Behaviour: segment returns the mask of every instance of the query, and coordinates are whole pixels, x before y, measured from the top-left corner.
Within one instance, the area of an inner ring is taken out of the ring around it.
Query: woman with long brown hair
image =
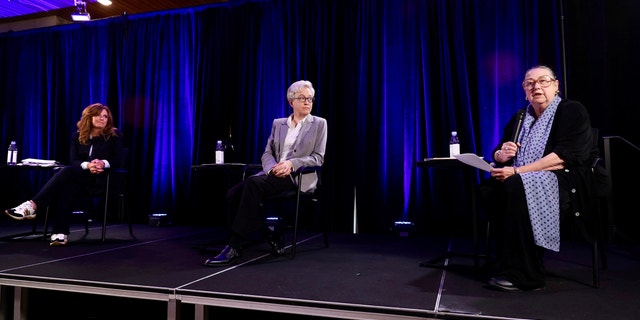
[[[74,198],[88,190],[95,191],[105,190],[106,182],[105,170],[122,166],[123,141],[121,132],[114,126],[112,114],[108,107],[99,103],[94,103],[85,108],[80,119],[77,123],[77,131],[72,134],[70,148],[69,163],[51,177],[41,190],[30,200],[24,202],[17,207],[5,210],[6,215],[16,220],[35,219],[38,208],[46,208],[48,205],[53,227],[50,245],[55,246],[60,246],[68,244],[69,224],[69,219]]]

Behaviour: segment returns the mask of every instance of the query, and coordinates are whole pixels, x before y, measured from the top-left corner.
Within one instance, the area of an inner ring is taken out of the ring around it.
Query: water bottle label
[[[455,155],[459,155],[460,153],[460,145],[458,144],[450,144],[450,157],[452,157],[452,159]]]
[[[224,151],[215,150],[215,162],[216,164],[220,164],[224,163]]]
[[[17,164],[17,151],[8,151],[7,160],[7,164],[9,165],[13,165]]]

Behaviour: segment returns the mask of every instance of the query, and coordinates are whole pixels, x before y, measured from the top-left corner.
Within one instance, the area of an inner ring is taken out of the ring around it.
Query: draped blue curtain
[[[0,35],[0,99],[2,106],[0,142],[7,146],[11,140],[18,140],[21,157],[67,160],[69,138],[84,106],[96,101],[109,105],[131,151],[131,207],[139,220],[160,209],[177,215],[224,214],[210,205],[194,209],[190,199],[193,164],[213,162],[214,141],[231,137],[237,149],[237,162],[258,163],[273,119],[291,113],[284,94],[289,84],[300,79],[313,81],[317,99],[312,113],[327,118],[329,127],[325,172],[325,209],[332,217],[335,230],[352,230],[354,212],[361,232],[385,231],[396,219],[427,220],[436,210],[433,199],[450,197],[456,181],[444,182],[436,175],[427,175],[414,165],[423,158],[447,156],[449,133],[458,130],[463,150],[488,157],[508,117],[526,102],[520,84],[525,70],[535,64],[548,64],[563,78],[560,2],[556,1],[512,0],[465,1],[461,0],[268,0],[260,1],[238,1],[156,13],[120,17]],[[25,199],[3,199],[2,205],[9,207]]]

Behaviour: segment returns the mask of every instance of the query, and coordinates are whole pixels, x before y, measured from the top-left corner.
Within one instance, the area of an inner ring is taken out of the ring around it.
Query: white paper
[[[460,161],[466,164],[485,171],[489,172],[493,167],[488,163],[481,157],[475,154],[469,153],[465,153],[463,154],[455,155],[454,157]]]
[[[24,159],[21,161],[23,165],[38,166],[55,166],[57,162],[54,160],[46,160],[40,159],[26,158],[28,159]]]

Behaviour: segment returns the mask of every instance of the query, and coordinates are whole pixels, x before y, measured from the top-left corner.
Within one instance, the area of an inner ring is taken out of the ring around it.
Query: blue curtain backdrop
[[[0,34],[0,99],[2,106],[0,142],[7,147],[12,139],[20,146],[20,158],[67,159],[69,139],[83,108],[93,102],[109,104],[131,150],[130,209],[139,221],[157,210],[197,221],[199,215],[225,215],[214,203],[193,205],[193,164],[213,162],[214,141],[231,137],[237,149],[236,162],[258,163],[273,119],[291,113],[284,94],[291,82],[305,78],[315,84],[317,100],[312,113],[328,119],[329,130],[325,172],[325,211],[332,216],[334,230],[352,230],[354,212],[361,232],[385,231],[397,219],[419,220],[418,227],[428,227],[443,208],[464,212],[464,204],[455,197],[460,177],[454,172],[427,174],[414,164],[423,158],[448,156],[449,131],[458,130],[463,150],[488,157],[508,117],[525,103],[521,83],[525,69],[537,64],[551,65],[564,85],[564,69],[572,63],[565,61],[562,10],[569,9],[561,1],[463,0],[268,0],[262,1],[232,1],[220,4],[148,14],[133,15],[26,31]],[[2,199],[3,207],[13,206],[27,199]]]

